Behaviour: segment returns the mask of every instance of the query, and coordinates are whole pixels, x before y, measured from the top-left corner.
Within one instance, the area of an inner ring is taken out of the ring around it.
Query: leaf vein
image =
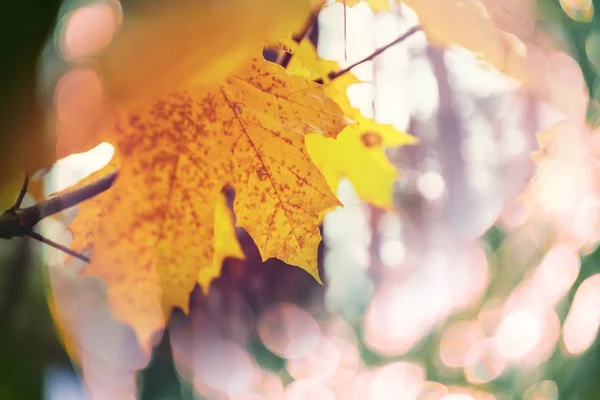
[[[236,114],[235,107],[231,103],[225,91],[222,86],[219,86],[220,91],[237,119],[242,129],[247,136],[249,141],[262,165],[265,170],[267,170],[263,160],[260,153],[257,148],[242,121],[237,113]],[[305,255],[304,248],[300,244],[299,238],[295,231],[292,221],[284,206],[283,209],[286,219],[290,225],[291,229],[294,233],[295,240],[306,262],[310,264],[309,258]],[[277,190],[270,174],[266,173],[275,191],[279,204],[283,204],[282,200]]]

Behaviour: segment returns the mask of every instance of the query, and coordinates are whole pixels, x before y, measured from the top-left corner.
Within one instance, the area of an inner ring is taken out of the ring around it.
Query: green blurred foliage
[[[600,100],[600,80],[597,78],[600,72],[599,63],[594,64],[590,59],[588,50],[586,52],[586,44],[591,37],[600,33],[600,0],[592,0],[593,7],[595,11],[593,18],[587,22],[578,21],[570,17],[563,8],[559,0],[538,0],[538,8],[541,16],[544,22],[544,27],[548,30],[551,35],[555,36],[558,40],[577,62],[581,69],[590,94],[590,99]],[[591,124],[597,127],[600,122],[600,105],[593,101],[589,103],[588,112],[588,118]]]
[[[570,17],[565,11],[559,0],[538,0],[539,11],[548,22],[547,27],[562,43],[579,65],[582,71],[591,98],[588,108],[588,121],[590,125],[596,128],[600,125],[600,106],[598,102],[600,98],[600,64],[594,59],[595,55],[588,41],[600,34],[600,0],[592,0],[595,13],[592,19],[587,22],[578,21]],[[600,344],[597,338],[593,345],[582,355],[578,357],[567,357],[558,348],[548,363],[546,375],[557,382],[559,389],[559,398],[571,400],[593,400],[600,399]],[[600,272],[600,249],[596,248],[594,252],[582,259],[581,270],[576,282],[571,289],[567,299],[558,311],[562,323],[563,322],[576,292],[583,281],[590,276]]]

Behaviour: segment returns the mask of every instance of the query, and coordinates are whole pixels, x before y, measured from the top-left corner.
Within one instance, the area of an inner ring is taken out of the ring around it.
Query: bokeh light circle
[[[386,400],[392,398],[399,400],[408,400],[415,399],[422,391],[425,380],[425,370],[420,366],[406,362],[394,362],[381,367],[377,370],[372,382],[370,390],[370,395],[373,400]]]
[[[287,360],[286,364],[286,368],[289,374],[296,380],[305,379],[328,380],[333,376],[337,369],[340,362],[340,351],[333,341],[328,338],[321,338],[319,344],[312,352],[301,358]]]
[[[548,380],[536,382],[527,389],[524,394],[522,400],[558,400],[559,396],[558,397],[559,393],[557,385],[554,381]]]
[[[465,357],[471,347],[484,338],[484,333],[479,324],[475,322],[463,321],[454,324],[448,327],[443,334],[440,343],[440,357],[443,363],[447,366],[456,368],[463,367]]]
[[[571,18],[576,21],[581,22],[590,22],[594,15],[594,8],[592,0],[559,0],[561,6],[566,14]]]
[[[66,16],[63,23],[63,27],[58,34],[58,46],[64,59],[71,62],[75,61],[79,61],[97,54],[103,50],[111,41],[116,34],[122,22],[122,10],[119,1],[103,1],[94,3],[78,8]]]
[[[194,340],[194,376],[193,378],[195,386],[201,393],[203,385],[205,385],[216,391],[230,395],[236,395],[248,392],[256,376],[257,371],[253,361],[248,354],[241,346],[229,341],[215,338],[211,339]]]
[[[471,347],[465,358],[464,374],[467,380],[473,384],[479,384],[489,382],[499,377],[506,367],[506,360],[504,356],[499,350],[495,338],[487,338],[480,341]]]
[[[335,400],[336,397],[333,391],[322,383],[318,381],[310,380],[297,380],[286,387],[284,397],[285,400],[304,400],[309,399],[314,400]]]
[[[266,310],[260,317],[257,324],[258,335],[263,343],[270,351],[279,356],[288,359],[298,359],[306,356],[316,349],[319,344],[321,333],[319,326],[313,317],[306,311],[295,305],[287,303],[280,303]]]

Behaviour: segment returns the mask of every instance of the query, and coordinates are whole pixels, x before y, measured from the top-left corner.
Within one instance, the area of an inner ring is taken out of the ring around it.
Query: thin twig
[[[305,22],[303,26],[297,33],[292,36],[292,40],[299,44],[305,37],[309,36],[312,30],[315,23],[317,23],[319,13],[321,9],[324,4],[324,1],[320,1],[313,8],[311,12]],[[284,50],[279,56],[276,62],[283,67],[286,68],[292,58],[292,54]]]
[[[32,230],[24,233],[23,235],[34,239],[58,249],[66,253],[87,263],[91,262],[90,258],[71,249],[58,243],[46,238],[38,233]]]
[[[57,248],[75,257],[84,261],[89,262],[89,258],[50,240],[33,231],[33,229],[38,222],[44,218],[76,205],[101,193],[110,188],[114,182],[118,174],[117,170],[89,184],[82,187],[51,198],[43,201],[33,206],[22,209],[9,209],[0,216],[0,238],[9,239],[16,237],[27,236]]]
[[[333,80],[347,73],[352,69],[361,64],[365,62],[373,59],[391,47],[403,41],[422,29],[420,25],[418,25],[411,28],[406,32],[390,43],[376,50],[368,56],[341,70],[337,71],[333,71],[328,74],[328,79]],[[318,79],[313,82],[323,84],[323,79]]]
[[[299,43],[309,34],[311,29],[317,21],[320,12],[325,3],[325,0],[319,0],[314,6],[310,14],[306,20],[303,26],[297,33],[292,36],[292,39],[298,43]]]
[[[24,181],[17,199],[15,203],[12,207],[7,210],[7,212],[13,212],[17,210],[20,206],[21,205],[25,195],[27,192],[27,190],[29,182],[29,176],[26,172]]]

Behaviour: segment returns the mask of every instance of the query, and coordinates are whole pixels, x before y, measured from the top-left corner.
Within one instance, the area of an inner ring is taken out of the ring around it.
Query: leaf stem
[[[315,23],[317,23],[319,13],[325,2],[324,0],[321,0],[314,6],[311,12],[305,22],[302,28],[296,33],[291,37],[296,43],[300,43],[304,38],[310,35],[312,30]],[[278,58],[277,63],[286,69],[293,55],[287,52],[287,51],[283,51]]]
[[[316,3],[311,12],[300,31],[293,35],[292,39],[298,43],[299,43],[307,36],[308,36],[312,28],[317,21],[320,12],[325,3],[325,0],[321,0]]]
[[[416,25],[404,33],[396,39],[388,44],[376,50],[368,56],[339,71],[333,71],[328,74],[328,79],[333,80],[347,73],[352,69],[357,66],[373,59],[391,47],[395,45],[400,43],[422,29],[420,25]],[[323,84],[323,79],[318,79],[313,82]]]

